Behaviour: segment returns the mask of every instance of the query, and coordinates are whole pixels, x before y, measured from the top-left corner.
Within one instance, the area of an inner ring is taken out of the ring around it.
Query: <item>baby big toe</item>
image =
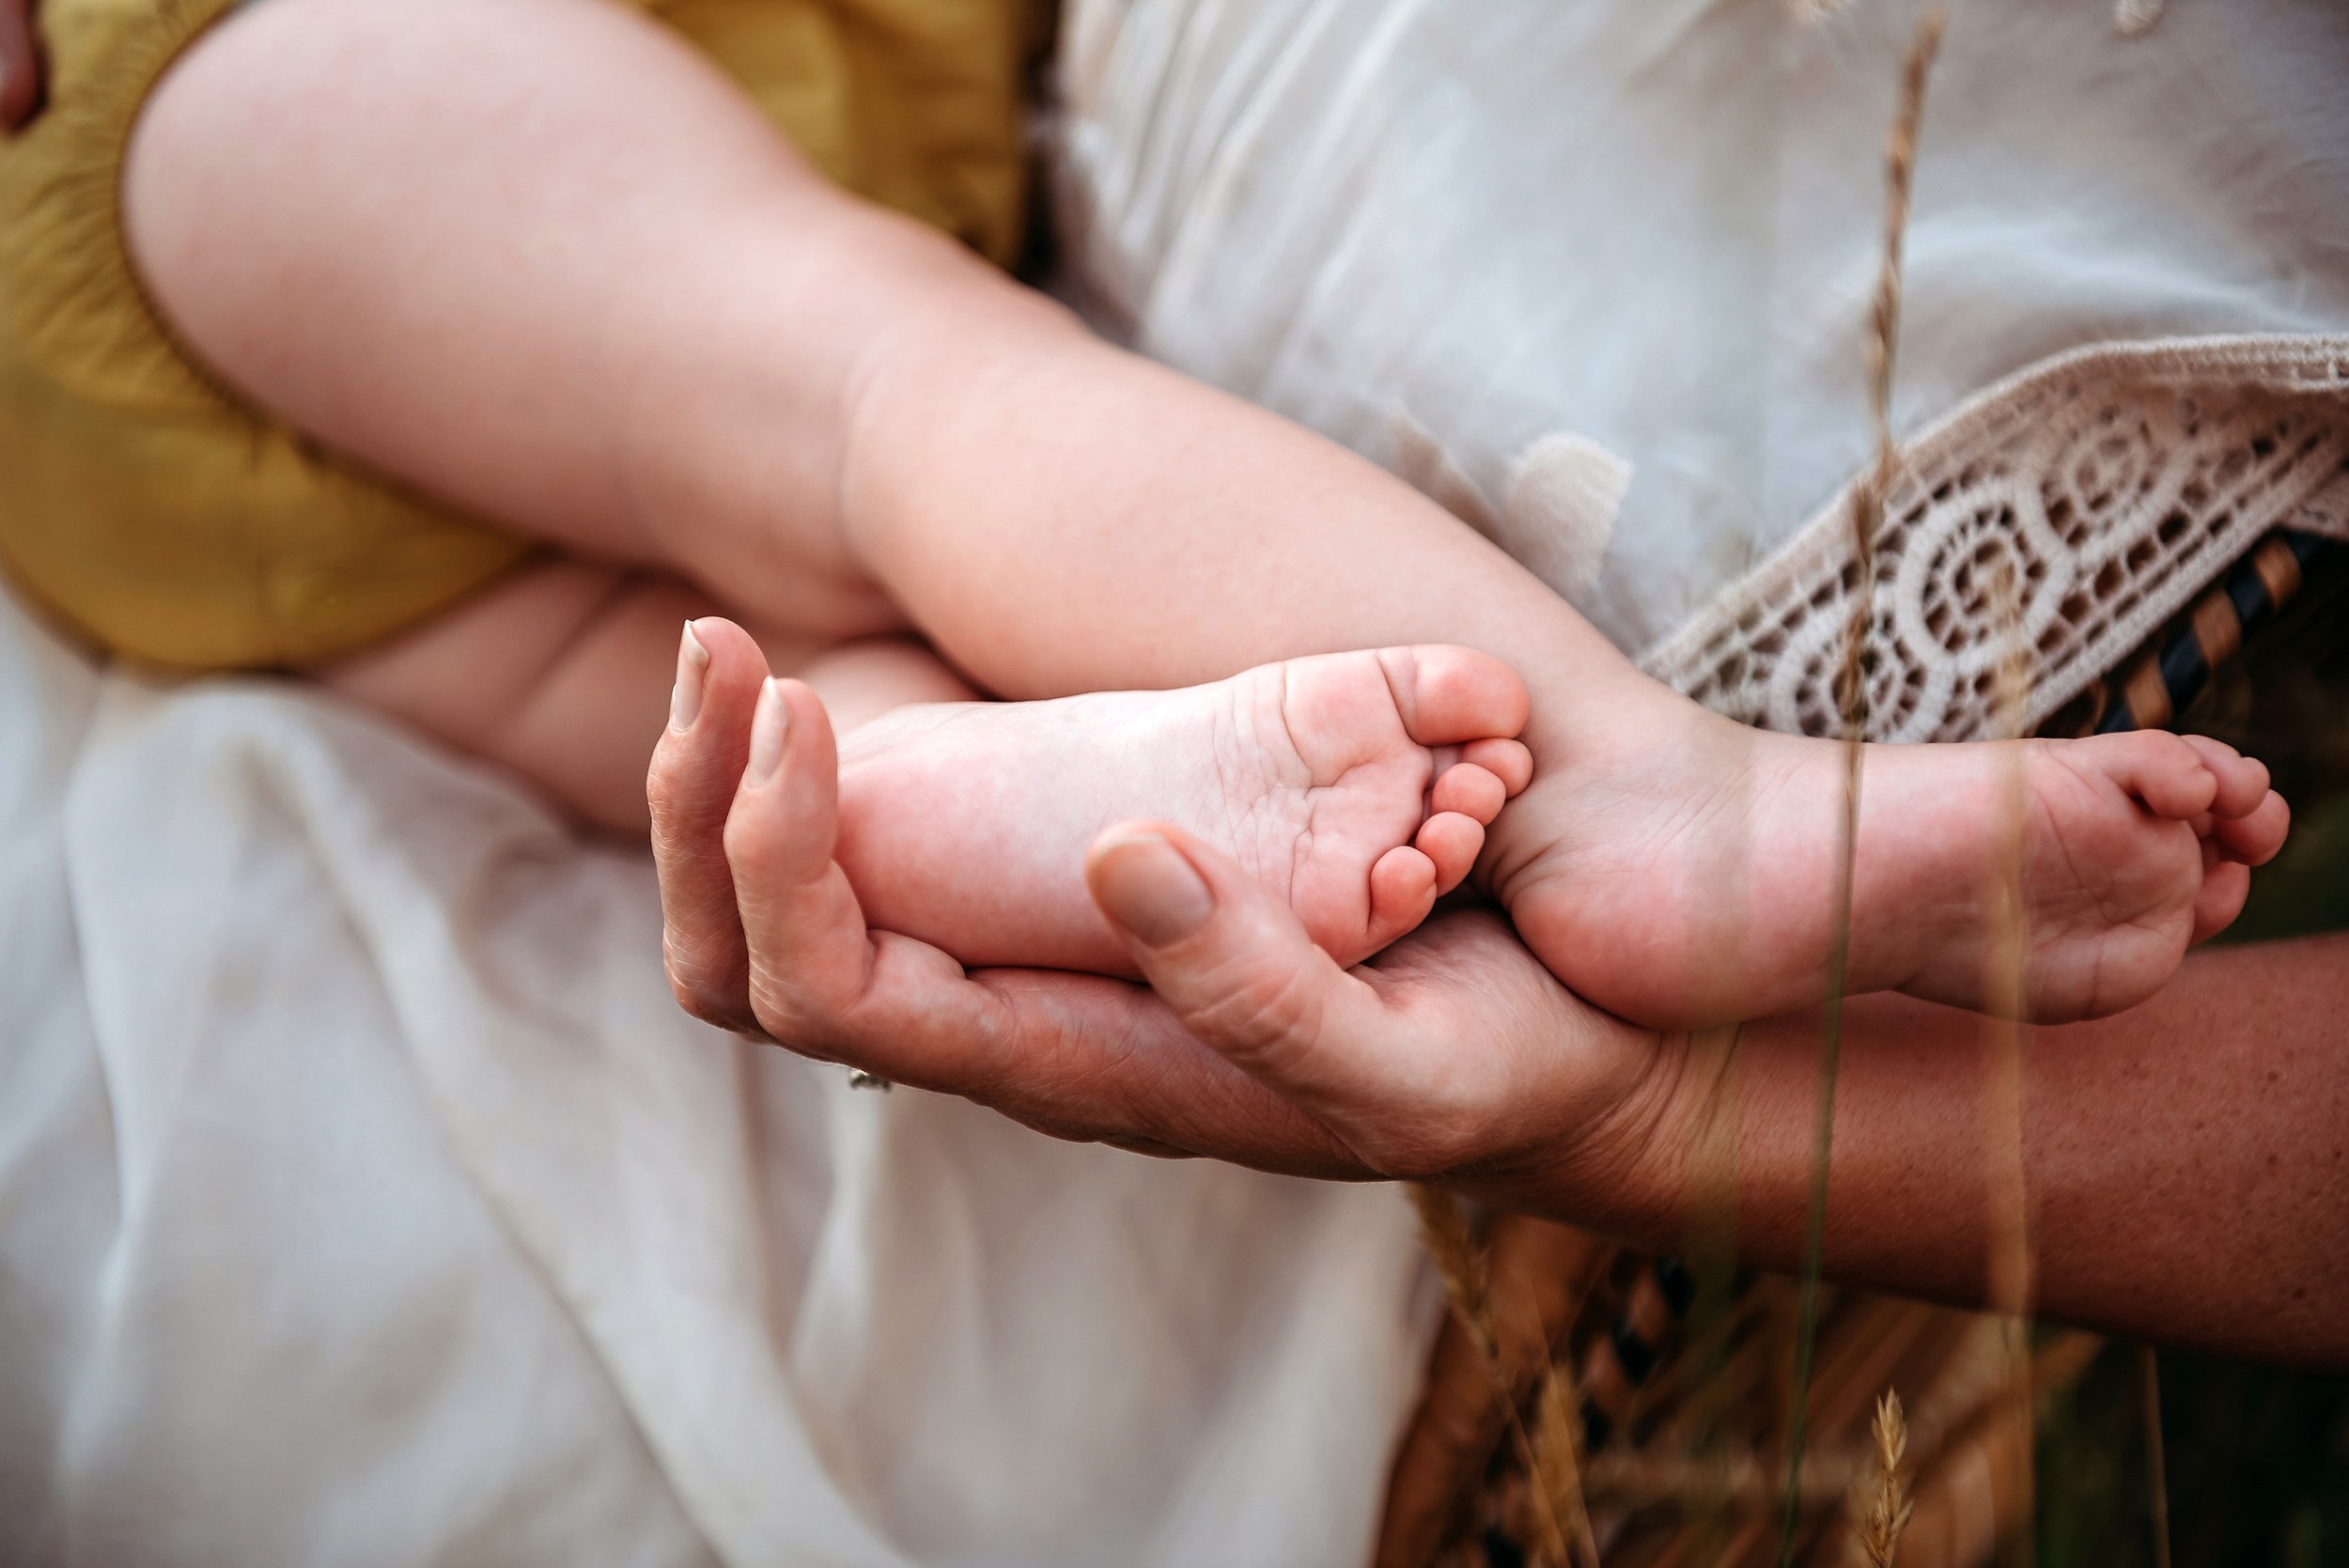
[[[1473,649],[1440,644],[1380,650],[1377,656],[1409,737],[1423,746],[1447,745],[1517,735],[1527,722],[1531,699],[1519,676],[1496,659]]]

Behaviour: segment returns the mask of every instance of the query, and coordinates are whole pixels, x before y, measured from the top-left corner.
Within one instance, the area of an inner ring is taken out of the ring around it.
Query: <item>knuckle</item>
[[[708,967],[680,956],[672,948],[664,956],[664,972],[673,996],[683,1010],[695,1018],[717,1027],[733,1030],[755,1024],[746,989],[739,974],[716,974]]]
[[[666,761],[667,747],[665,741],[656,750],[647,769],[646,784],[646,801],[657,834],[677,818],[679,786],[676,778],[674,765]]]
[[[789,992],[754,974],[751,979],[747,993],[747,1010],[770,1034],[778,1040],[798,1044],[807,1042],[811,1033]]]
[[[761,812],[739,812],[729,815],[716,842],[723,863],[736,878],[761,886],[785,879],[793,869],[788,861],[790,847],[771,817]]]
[[[668,976],[672,995],[685,1012],[703,1022],[722,1027],[727,1027],[732,1021],[729,1010],[720,1001],[672,967]]]
[[[836,1061],[852,1052],[861,1034],[871,1032],[856,1019],[854,1005],[810,992],[807,987],[780,979],[762,966],[754,970],[745,983],[746,1009],[755,1027],[775,1042],[801,1055]]]
[[[652,753],[646,771],[646,798],[657,832],[680,844],[705,839],[715,843],[733,811],[739,780],[727,770],[721,754],[664,730]]]
[[[646,769],[646,784],[648,803],[659,814],[671,817],[699,817],[708,815],[714,785],[711,770],[689,745],[665,729],[651,753]]]

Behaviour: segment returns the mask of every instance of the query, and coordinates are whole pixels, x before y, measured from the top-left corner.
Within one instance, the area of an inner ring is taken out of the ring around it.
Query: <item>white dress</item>
[[[1494,514],[1495,535],[1632,653],[1670,634],[1827,504],[1869,453],[1862,342],[1882,247],[1883,151],[1919,3],[1861,0],[1837,8],[1782,0],[1077,0],[1066,28],[1054,174],[1068,241],[1066,289],[1108,330],[1183,369],[1292,416]],[[2172,0],[2149,28],[2129,36],[2106,0],[1965,0],[1952,6],[1925,114],[1910,228],[1893,424],[1909,431],[2025,365],[2088,343],[2217,334],[2342,334],[2349,322],[2349,9],[2281,0]],[[1561,430],[1591,438],[1628,461],[1632,479],[1595,573],[1508,505],[1514,470]]]

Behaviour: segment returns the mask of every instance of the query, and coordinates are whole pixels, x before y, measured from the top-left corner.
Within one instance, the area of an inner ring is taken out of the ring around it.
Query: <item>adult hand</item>
[[[1821,1020],[1814,1011],[1744,1026],[1734,1056],[1656,1040],[1579,1002],[1489,915],[1444,913],[1361,970],[1342,973],[1231,861],[1170,828],[1136,824],[1105,834],[1090,855],[1089,884],[1156,989],[1060,971],[965,971],[939,950],[867,929],[830,854],[834,769],[829,723],[808,691],[784,681],[761,712],[765,663],[745,633],[708,618],[695,624],[708,658],[680,661],[681,712],[655,755],[650,788],[673,985],[691,1012],[895,1080],[974,1098],[1052,1134],[1325,1177],[1445,1177],[1497,1200],[1658,1249],[1686,1234],[1691,1151],[1709,1137],[1733,1139],[1740,1256],[1762,1268],[1799,1265],[1813,1192]],[[2338,1021],[2349,1005],[2349,936],[2200,954],[2155,1001],[2123,1016],[2035,1032],[2022,1135],[2040,1310],[2115,1331],[2280,1360],[2349,1365],[2349,1190],[2337,1131],[2349,1110]],[[1986,1122],[2011,1072],[2012,1034],[1968,1013],[1890,995],[1854,999],[1844,1010],[1823,1270],[1828,1280],[1954,1302],[1978,1302],[2010,1242],[1991,1218],[2011,1176],[1997,1154],[2016,1132]],[[1734,1090],[1735,1116],[1717,1121],[1718,1095]]]
[[[1346,973],[1312,945],[1296,919],[1225,857],[1173,828],[1137,824],[1105,833],[1089,859],[1089,884],[1158,991],[1110,979],[1055,971],[964,970],[938,949],[866,927],[845,877],[832,862],[836,767],[830,723],[811,693],[795,682],[767,682],[765,661],[746,633],[714,617],[697,622],[679,665],[680,698],[648,778],[671,981],[685,1007],[707,1020],[908,1084],[971,1097],[1050,1134],[1325,1177],[1474,1176],[1504,1190],[1522,1175],[1549,1187],[1563,1160],[1599,1169],[1639,1144],[1659,1053],[1655,1041],[1576,1001],[1489,914],[1445,913],[1370,966]]]
[[[0,129],[14,131],[28,121],[41,101],[42,69],[31,15],[32,0],[0,0]]]

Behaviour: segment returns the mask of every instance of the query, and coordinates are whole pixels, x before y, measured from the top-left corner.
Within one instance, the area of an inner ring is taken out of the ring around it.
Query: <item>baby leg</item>
[[[847,196],[815,175],[726,82],[654,23],[595,0],[269,0],[203,39],[163,80],[136,130],[123,193],[129,236],[143,279],[183,338],[220,378],[330,446],[453,505],[606,561],[666,568],[761,623],[817,640],[915,627],[989,691],[1016,698],[1180,685],[1307,653],[1435,641],[1482,646],[1517,666],[1559,666],[1585,697],[1649,686],[1532,576],[1389,474],[1306,431],[1108,346],[942,236]]]
[[[964,961],[1121,971],[1129,961],[1082,887],[1084,850],[1112,822],[1138,815],[1179,821],[1232,852],[1287,901],[1325,947],[1351,961],[1409,930],[1471,868],[1487,825],[1532,771],[1524,748],[1508,738],[1524,722],[1524,689],[1501,665],[1463,649],[1401,649],[1295,660],[1180,691],[1108,693],[1026,704],[984,703],[927,648],[912,639],[879,636],[816,649],[774,630],[752,641],[843,734],[838,855],[872,924],[936,944]],[[697,722],[711,642],[745,633],[707,615],[707,597],[670,580],[566,560],[523,569],[415,632],[317,672],[324,683],[534,780],[585,822],[637,835],[647,826],[644,761],[662,720],[682,732]],[[661,656],[676,647],[673,683]]]
[[[1735,729],[1647,681],[1527,572],[1421,497],[1347,451],[1103,344],[941,238],[832,191],[714,73],[652,23],[591,0],[270,0],[208,37],[163,82],[135,137],[123,199],[140,272],[183,336],[226,380],[327,442],[431,494],[603,559],[664,567],[762,625],[814,642],[916,627],[962,672],[1009,697],[1188,685],[1305,654],[1412,644],[1459,644],[1501,658],[1531,686],[1534,787],[1494,826],[1483,870],[1548,963],[1584,994],[1656,1023],[1780,1008],[1819,989],[1833,942],[1839,753]],[[2232,917],[2243,862],[2272,852],[2282,820],[2260,776],[2198,752],[2209,810],[2164,816],[2140,768],[2095,765],[2095,830],[2054,832],[2026,888],[2025,921],[2108,908],[2109,929],[2163,934],[2087,1005],[2120,1006],[2168,972],[2186,937]],[[2007,818],[2037,810],[2074,765],[1997,773],[1951,747],[1868,764],[1890,796],[1934,806],[1862,824],[1849,976],[1968,1001],[1979,991],[1935,960],[1989,930],[1979,869],[2020,841]],[[2097,856],[2161,855],[2148,898],[2106,899],[2120,869]],[[2180,828],[2153,841],[2124,831],[2139,815]],[[2100,937],[2065,964],[2098,968]],[[1938,912],[1920,928],[1920,888]]]
[[[697,690],[679,670],[679,624],[715,610],[709,596],[675,579],[576,561],[557,561],[521,569],[431,622],[378,647],[311,672],[322,683],[532,780],[572,815],[592,825],[641,838],[647,826],[645,764],[663,722],[691,722],[678,706]],[[917,639],[885,635],[829,644],[810,642],[784,628],[754,626],[755,639],[770,666],[806,683],[848,731],[903,705],[967,702],[972,691]]]

